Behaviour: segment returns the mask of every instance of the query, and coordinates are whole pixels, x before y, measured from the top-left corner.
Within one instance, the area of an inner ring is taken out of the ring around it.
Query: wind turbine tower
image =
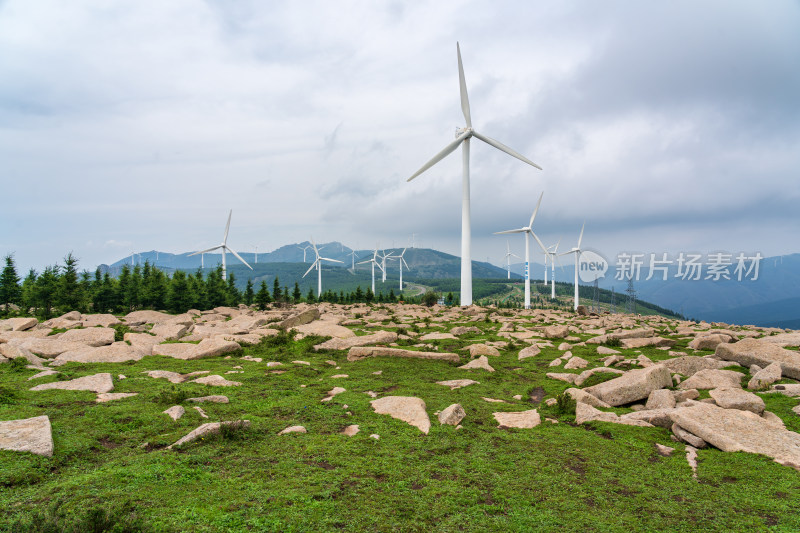
[[[471,243],[470,198],[470,178],[469,169],[470,147],[470,139],[474,137],[524,162],[541,170],[539,166],[505,145],[479,133],[473,129],[466,85],[459,45],[457,44],[457,52],[461,107],[466,123],[466,127],[457,131],[456,139],[449,144],[411,176],[408,181],[412,180],[430,168],[461,146],[462,150],[462,227],[461,250],[461,283],[460,306],[468,306],[472,304],[472,276]],[[527,302],[529,307],[529,296]]]
[[[321,257],[319,253],[319,250],[314,242],[313,238],[312,236],[311,242],[315,255],[315,261],[302,277],[304,277],[309,273],[316,267],[318,272],[318,299],[321,295],[322,291],[322,282],[321,277],[322,265],[321,261],[328,261],[342,263],[342,261],[334,259]]]
[[[507,275],[508,275],[507,279],[510,279],[510,263],[511,257],[515,257],[518,258],[520,257],[515,254],[513,254],[510,250],[510,245],[508,239],[507,242],[507,254],[505,255],[505,259],[507,267]]]

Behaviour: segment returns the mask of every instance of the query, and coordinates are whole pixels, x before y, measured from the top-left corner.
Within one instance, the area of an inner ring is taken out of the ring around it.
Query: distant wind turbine
[[[255,245],[255,258],[254,263],[257,264],[258,264],[258,245]]]
[[[375,268],[376,264],[380,269],[382,269],[381,265],[377,260],[378,251],[376,247],[373,253],[373,257],[368,260],[362,261],[356,264],[362,264],[371,263],[372,277],[372,293],[375,294]]]
[[[334,259],[329,258],[321,257],[319,253],[319,249],[314,242],[313,237],[311,238],[311,244],[315,254],[315,261],[302,277],[304,277],[309,273],[316,267],[318,272],[318,299],[321,295],[322,291],[322,281],[321,277],[322,265],[321,261],[328,261],[342,263],[342,261]]]
[[[355,264],[355,258],[357,258],[357,254],[355,250],[350,250],[352,251],[348,254],[346,254],[351,256],[351,269],[354,270]]]
[[[303,250],[303,261],[305,264],[306,260],[306,252],[308,248],[311,248],[311,245],[306,245],[305,247],[297,246],[299,249]]]
[[[577,246],[566,252],[558,255],[575,254],[575,263],[574,286],[574,310],[577,310],[579,303],[579,290],[578,279],[580,255],[582,251],[580,247],[585,226],[585,222],[584,222],[578,239]]]
[[[381,260],[382,279],[382,283],[385,283],[386,279],[386,260],[394,257],[391,255],[395,252],[389,252],[387,255],[384,249],[383,253],[383,256]]]
[[[547,258],[550,257],[551,271],[551,299],[555,299],[555,269],[554,271],[555,262],[558,261],[560,266],[561,266],[560,260],[557,259],[558,255],[557,252],[561,239],[553,246],[549,247],[545,253],[545,287],[547,284]]]
[[[504,258],[506,262],[507,266],[507,270],[508,278],[506,279],[510,279],[510,263],[511,257],[513,257],[520,258],[520,257],[510,251],[510,245],[508,239],[507,242],[507,253]]]
[[[236,252],[226,245],[229,232],[232,210],[230,210],[222,243],[215,247],[189,254],[188,256],[201,255],[201,267],[202,265],[202,254],[208,253],[221,248],[222,260],[222,279],[226,281],[226,251],[230,252],[246,266],[252,270],[254,269]]]
[[[399,264],[400,272],[399,288],[401,292],[403,289],[403,264],[407,269],[411,269],[410,268],[404,258],[404,253],[405,255],[407,249],[405,247],[399,256],[390,256],[389,259],[394,260],[398,260]]]
[[[460,51],[460,47],[457,42],[457,48],[459,79],[462,112],[466,121],[466,128],[458,130],[456,139],[448,145],[423,166],[406,181],[411,181],[461,146],[462,146],[462,230],[461,249],[461,283],[460,306],[467,306],[472,304],[472,275],[471,250],[470,193],[469,158],[470,154],[470,139],[474,137],[524,162],[541,170],[539,166],[505,145],[479,133],[472,128],[471,116],[464,73]]]
[[[525,236],[525,265],[524,269],[525,283],[525,301],[524,303],[525,309],[530,309],[530,264],[529,241],[528,236],[530,235],[534,237],[536,241],[540,246],[542,250],[546,253],[546,249],[534,232],[532,230],[532,226],[541,203],[543,195],[542,193],[534,210],[528,226],[516,229],[497,232],[494,234],[502,234],[523,233]]]

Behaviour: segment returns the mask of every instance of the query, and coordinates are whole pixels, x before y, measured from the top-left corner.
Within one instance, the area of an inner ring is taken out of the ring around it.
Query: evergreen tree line
[[[227,280],[223,279],[221,265],[206,275],[199,269],[192,274],[177,270],[170,276],[148,262],[132,267],[124,265],[118,277],[112,277],[109,273],[78,271],[78,261],[70,252],[61,265],[48,266],[41,272],[31,269],[23,280],[19,278],[12,254],[6,255],[4,268],[0,274],[0,316],[9,316],[16,305],[19,314],[32,314],[44,320],[74,310],[83,312],[120,314],[142,309],[165,310],[174,313],[183,313],[190,309],[203,310],[221,306],[254,305],[263,310],[269,306],[305,302],[325,302],[345,304],[358,303],[389,303],[403,300],[409,303],[419,303],[423,298],[398,298],[392,289],[386,296],[382,291],[375,295],[369,287],[365,292],[359,287],[351,293],[326,291],[318,298],[311,289],[304,299],[296,281],[292,292],[275,277],[271,289],[264,280],[257,288],[249,278],[245,290],[236,288],[234,273],[227,273]]]

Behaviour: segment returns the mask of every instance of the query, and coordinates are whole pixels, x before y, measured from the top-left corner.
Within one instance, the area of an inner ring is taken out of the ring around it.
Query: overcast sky
[[[234,209],[229,244],[239,251],[267,251],[292,242],[338,240],[354,248],[405,246],[414,232],[418,244],[460,255],[461,156],[453,154],[409,184],[405,180],[454,138],[455,128],[465,126],[459,103],[456,41],[460,42],[475,129],[517,150],[544,168],[541,172],[474,139],[471,153],[473,258],[501,263],[507,240],[491,233],[525,225],[542,190],[545,196],[534,229],[545,242],[572,246],[585,218],[584,244],[613,257],[618,252],[759,251],[766,256],[796,252],[800,223],[800,3],[791,0],[631,2],[597,1],[266,2],[253,0],[140,0],[120,1],[0,0],[0,253],[14,253],[20,272],[57,263],[71,250],[87,269],[138,251],[183,252],[219,244],[229,209]],[[523,237],[512,236],[511,249],[522,255]]]

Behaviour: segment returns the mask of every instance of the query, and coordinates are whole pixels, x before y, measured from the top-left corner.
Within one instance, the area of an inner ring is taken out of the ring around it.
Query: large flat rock
[[[98,393],[106,393],[112,391],[114,387],[111,374],[109,373],[101,373],[93,375],[86,376],[67,381],[59,381],[38,385],[30,389],[32,391],[37,391],[57,389],[62,390],[81,390],[92,391]]]
[[[675,410],[670,416],[677,425],[719,449],[727,452],[742,451],[765,455],[772,458],[777,462],[800,470],[800,435],[782,428],[752,413],[735,409],[726,409],[707,403],[693,402],[689,407]]]
[[[0,331],[24,331],[34,327],[38,322],[37,318],[27,317],[16,317],[3,320],[0,320]]]
[[[115,330],[109,328],[93,327],[82,329],[72,329],[65,332],[59,336],[59,340],[64,341],[80,342],[92,347],[98,347],[113,344],[115,337]]]
[[[295,329],[299,332],[308,335],[327,336],[338,339],[345,339],[357,337],[352,330],[328,320],[320,320],[297,326]]]
[[[148,323],[151,324],[166,323],[172,320],[175,316],[160,312],[151,310],[142,310],[129,313],[124,318],[125,323],[129,325],[139,325]]]
[[[176,343],[158,344],[153,346],[152,351],[153,355],[161,355],[186,360],[192,360],[221,355],[235,351],[241,348],[239,344],[232,341],[227,341],[216,337],[201,340],[199,344],[189,343]]]
[[[48,416],[44,415],[26,419],[0,421],[0,449],[25,452],[51,457],[54,449],[50,422]]]
[[[729,363],[715,359],[697,356],[683,356],[658,362],[667,367],[671,372],[680,374],[686,377],[690,377],[701,370],[707,370],[711,369],[716,370],[731,366]]]
[[[320,344],[314,346],[314,350],[318,351],[326,349],[337,350],[342,350],[349,349],[353,347],[381,344],[388,344],[397,340],[397,335],[395,332],[383,331],[379,331],[374,334],[362,336],[356,336],[348,338],[333,338]]]
[[[648,398],[651,392],[655,390],[672,386],[672,380],[670,372],[665,366],[658,364],[642,369],[632,370],[617,378],[589,387],[584,390],[612,406],[617,406]]]
[[[143,353],[139,352],[133,347],[124,342],[118,342],[107,346],[93,347],[87,347],[77,350],[70,350],[59,355],[52,361],[52,366],[57,366],[62,365],[68,362],[91,363],[118,363],[130,361],[138,361],[143,357]]]
[[[430,427],[430,421],[426,411],[426,404],[422,399],[414,397],[392,396],[388,396],[369,402],[377,414],[386,414],[394,418],[405,422],[420,429],[423,433],[428,434]]]
[[[698,371],[686,380],[680,383],[679,388],[684,389],[713,389],[721,387],[726,388],[741,388],[741,379],[745,375],[739,372],[727,370],[721,370],[708,369]]]
[[[66,341],[53,337],[45,337],[42,338],[15,339],[10,343],[24,348],[37,355],[44,358],[53,358],[67,351],[82,349],[88,346],[85,342]]]
[[[347,361],[356,361],[371,357],[390,357],[413,358],[435,360],[440,360],[454,362],[459,362],[460,358],[457,354],[444,352],[430,352],[407,350],[398,348],[380,347],[357,346],[351,348],[348,352]]]
[[[521,428],[526,429],[538,426],[541,422],[541,418],[536,408],[531,410],[516,412],[496,412],[492,414],[500,427],[513,428]]]
[[[714,354],[722,359],[739,363],[747,367],[754,364],[762,368],[776,362],[780,364],[783,376],[795,379],[800,379],[800,352],[784,349],[778,344],[756,339],[746,338],[735,343],[718,345]]]

